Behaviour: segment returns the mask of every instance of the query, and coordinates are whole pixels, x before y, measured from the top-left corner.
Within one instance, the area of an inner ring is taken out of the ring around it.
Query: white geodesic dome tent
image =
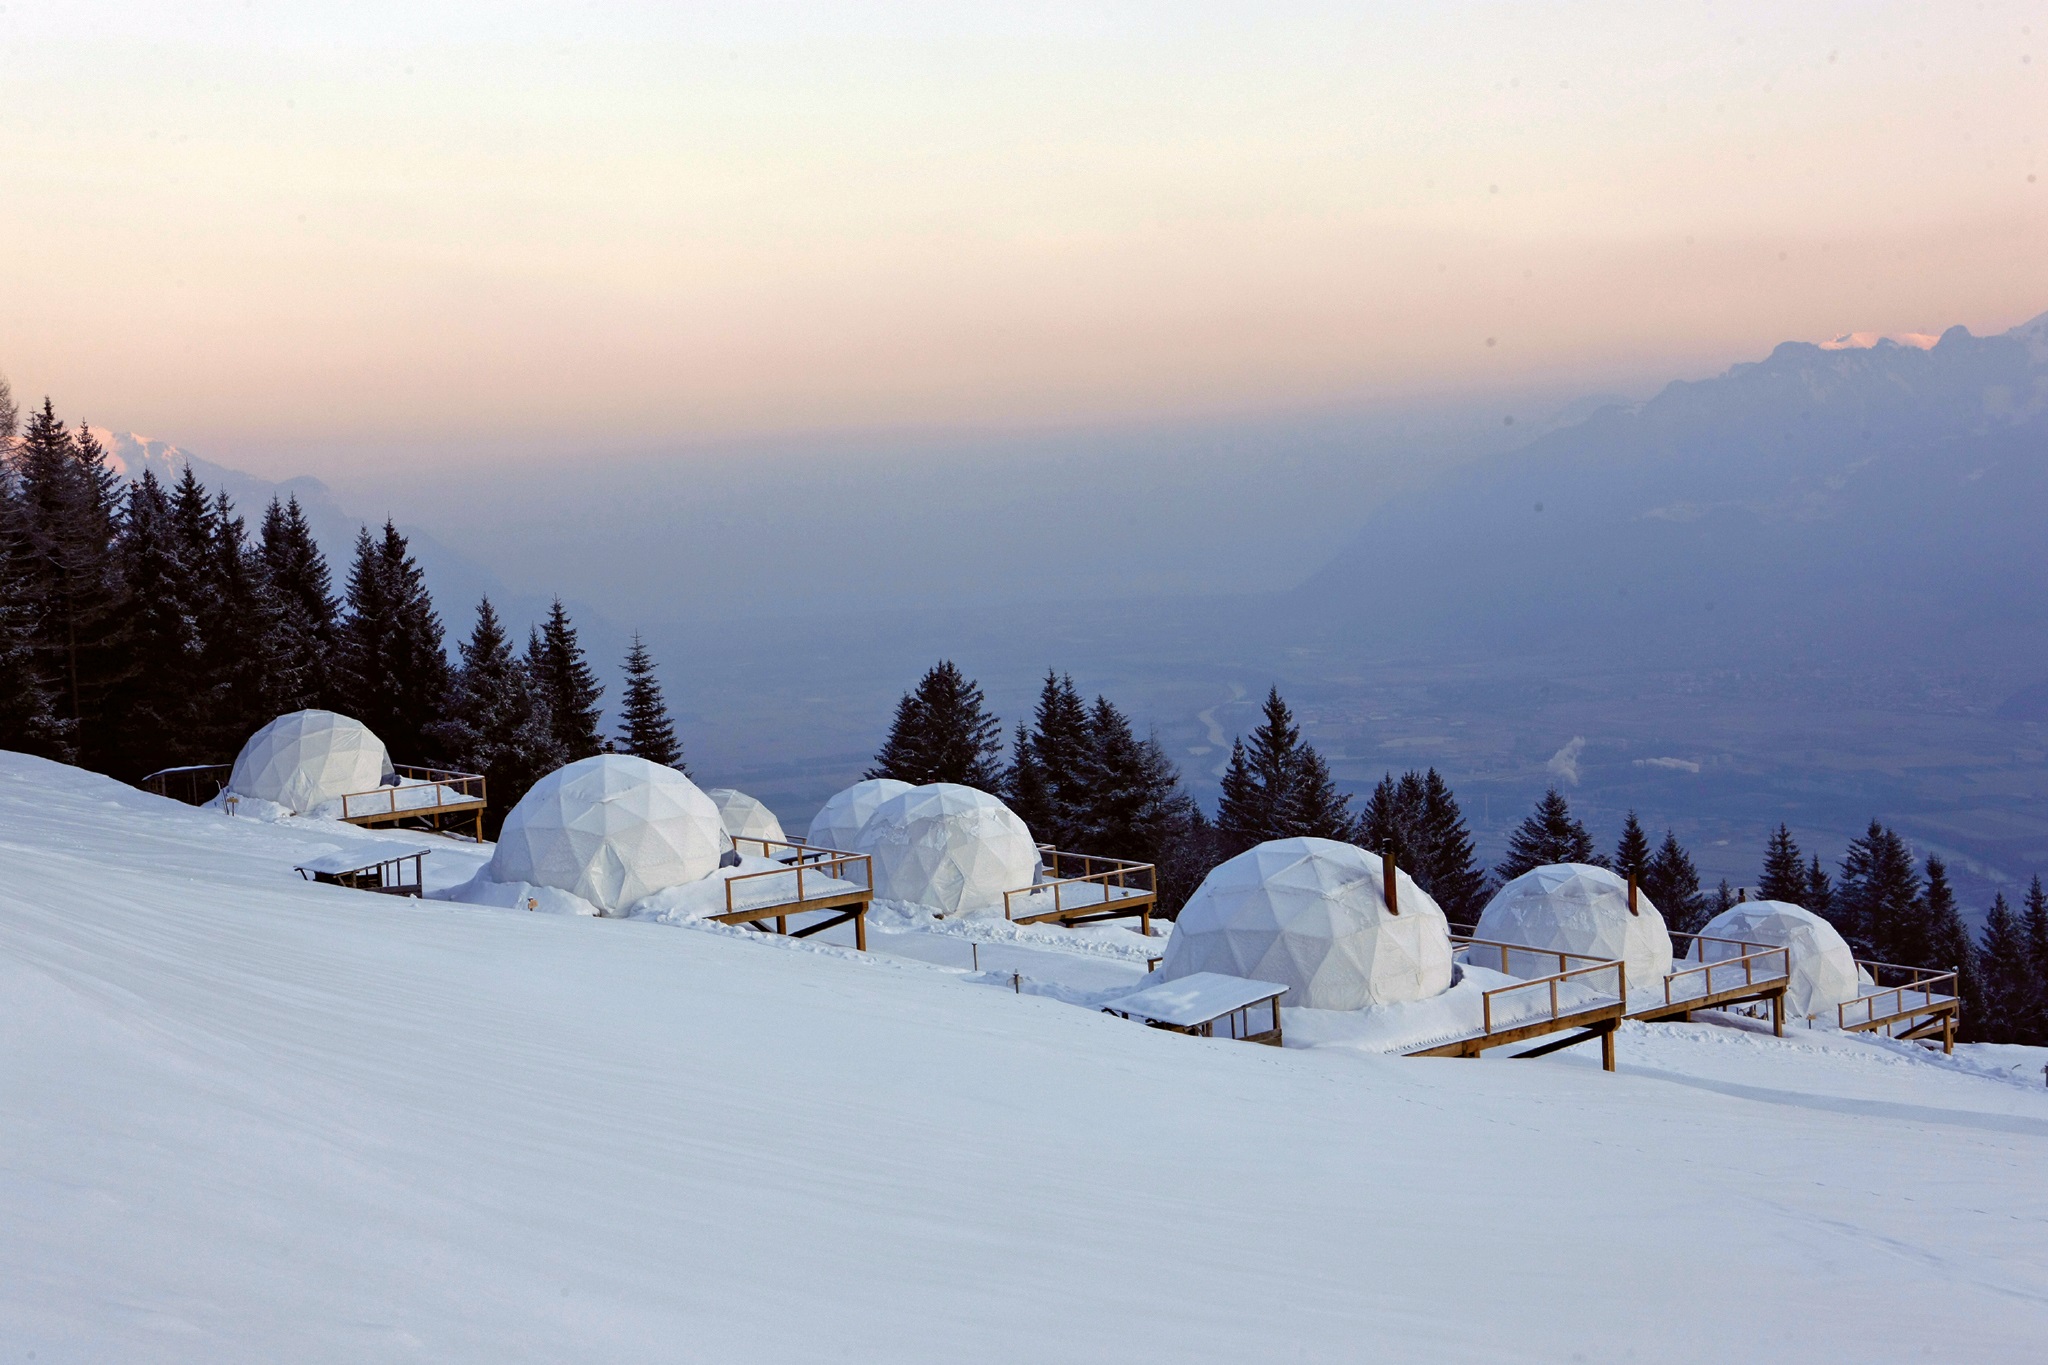
[[[872,855],[874,892],[877,897],[914,903],[950,915],[1001,907],[1004,892],[1030,886],[1041,862],[1037,847],[1025,823],[994,796],[960,784],[938,783],[911,788],[881,802],[864,824],[851,851]]]
[[[1452,982],[1452,954],[1446,918],[1439,906],[1404,873],[1396,871],[1398,914],[1391,913],[1385,899],[1382,859],[1355,846],[1320,838],[1291,838],[1263,843],[1213,869],[1179,913],[1159,974],[1163,980],[1210,972],[1289,986],[1284,1006],[1343,1011],[1440,995]]]
[[[704,792],[718,809],[723,828],[729,837],[753,840],[784,841],[786,837],[777,817],[760,801],[742,792],[729,788],[713,788]],[[749,842],[739,847],[744,856],[772,856],[772,850],[764,851],[762,844]]]
[[[1672,970],[1673,950],[1668,930],[1659,909],[1638,889],[1635,914],[1629,911],[1627,881],[1608,869],[1582,864],[1554,864],[1536,868],[1506,883],[1487,905],[1473,934],[1477,938],[1623,962],[1629,992],[1661,991],[1662,978]],[[1548,976],[1561,970],[1555,956],[1510,953],[1507,968],[1508,974],[1526,977]],[[1474,960],[1483,966],[1495,966],[1495,959],[1482,956]],[[1565,969],[1592,965],[1568,960]]]
[[[572,762],[537,781],[506,816],[488,873],[490,880],[553,887],[584,898],[605,914],[615,914],[655,891],[708,877],[718,867],[727,842],[716,804],[681,772],[630,755],[604,754]]]
[[[304,710],[280,716],[250,736],[235,760],[227,787],[237,795],[275,803],[297,813],[303,813],[348,794],[376,790],[392,768],[385,746],[366,726],[350,717],[323,710]]]
[[[1784,947],[1788,950],[1790,979],[1785,998],[1787,1012],[1795,1016],[1830,1015],[1836,1006],[1857,997],[1860,974],[1849,945],[1826,919],[1798,905],[1779,901],[1750,901],[1737,904],[1713,917],[1701,931],[1702,940],[1722,939]],[[1696,942],[1692,956],[1697,960],[1711,962],[1740,956],[1742,951],[1732,943]]]
[[[858,782],[831,797],[812,820],[805,841],[812,846],[851,852],[861,829],[876,809],[888,799],[914,789],[913,785],[893,779],[879,778]]]

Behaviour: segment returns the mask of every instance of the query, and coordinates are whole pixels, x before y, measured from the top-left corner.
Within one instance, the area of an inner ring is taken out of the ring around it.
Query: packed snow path
[[[226,820],[40,761],[0,755],[0,1337],[8,1359],[67,1360],[1406,1361],[2037,1359],[2048,1321],[2048,1101],[2024,1083],[1855,1039],[1770,1039],[1710,1025],[1627,1030],[1620,1076],[1575,1062],[1434,1062],[1192,1041],[908,961],[731,933],[401,900],[299,882],[290,865],[336,837],[311,825]]]

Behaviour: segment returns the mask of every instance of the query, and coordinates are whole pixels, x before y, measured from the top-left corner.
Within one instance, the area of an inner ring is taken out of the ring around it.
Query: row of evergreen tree
[[[937,665],[899,703],[889,733],[868,775],[917,782],[952,781],[999,793],[1042,840],[1067,848],[1159,864],[1161,900],[1175,909],[1214,865],[1265,840],[1309,835],[1351,842],[1394,859],[1460,924],[1473,924],[1498,887],[1535,867],[1560,863],[1592,864],[1633,877],[1675,933],[1693,934],[1742,896],[1724,880],[1708,894],[1691,856],[1669,828],[1654,846],[1634,811],[1628,812],[1612,855],[1603,854],[1562,793],[1550,789],[1511,834],[1506,853],[1489,875],[1476,858],[1471,833],[1453,792],[1435,769],[1385,775],[1355,814],[1276,689],[1269,691],[1257,729],[1233,745],[1213,823],[1186,792],[1177,769],[1156,737],[1136,738],[1127,717],[1103,696],[1087,705],[1069,676],[1048,671],[1030,721],[1017,725],[1006,762],[1001,722],[988,711],[983,690],[948,660]],[[1817,854],[1806,857],[1783,824],[1770,838],[1756,888],[1757,898],[1797,903],[1830,920],[1862,958],[1907,966],[1958,970],[1967,1039],[2048,1043],[2048,905],[2037,877],[2020,914],[1996,897],[1981,942],[1971,940],[1939,856],[1917,863],[1903,837],[1874,820],[1831,877]]]
[[[22,423],[0,380],[0,746],[74,762],[130,780],[165,767],[223,761],[257,728],[279,714],[310,707],[339,710],[368,724],[398,761],[484,772],[496,811],[507,809],[537,777],[566,762],[614,747],[678,767],[683,759],[650,657],[636,636],[627,661],[621,732],[609,740],[599,731],[601,688],[559,599],[518,653],[488,599],[451,665],[440,617],[407,540],[393,525],[359,532],[344,592],[336,598],[328,565],[296,497],[270,503],[253,538],[226,492],[208,491],[188,465],[168,488],[150,471],[125,486],[87,426],[66,427],[48,400]]]

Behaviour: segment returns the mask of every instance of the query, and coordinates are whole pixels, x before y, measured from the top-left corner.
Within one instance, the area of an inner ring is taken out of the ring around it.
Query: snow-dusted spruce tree
[[[1583,825],[1571,815],[1567,801],[1556,788],[1550,788],[1510,837],[1507,854],[1494,870],[1503,883],[1539,866],[1563,863],[1605,865],[1596,852],[1593,839]]]
[[[1646,836],[1633,809],[1626,814],[1622,833],[1618,840],[1612,864],[1614,871],[1625,879],[1633,875],[1637,880],[1639,888],[1653,856]]]
[[[977,683],[965,677],[951,661],[942,661],[926,673],[915,689],[900,700],[888,735],[865,778],[891,778],[919,785],[938,782],[958,783],[991,793],[1002,790],[1001,722],[986,711],[984,694]]]
[[[546,704],[523,662],[516,657],[494,609],[486,597],[480,603],[472,635],[458,646],[461,662],[453,677],[443,717],[431,725],[428,738],[435,752],[458,768],[485,775],[491,800],[486,832],[494,832],[498,821],[538,779],[566,761],[553,736]]]
[[[550,710],[553,736],[567,762],[599,754],[606,747],[599,726],[602,714],[599,701],[605,692],[588,663],[574,626],[559,596],[553,601],[548,618],[530,638],[526,664]]]
[[[650,655],[636,632],[624,666],[625,683],[621,707],[622,730],[617,739],[617,748],[622,752],[688,773],[681,748]]]
[[[1485,903],[1485,877],[1475,860],[1471,838],[1453,794],[1440,774],[1433,767],[1425,773],[1407,771],[1397,780],[1389,772],[1375,788],[1358,820],[1355,840],[1364,848],[1384,856],[1391,851],[1398,862],[1439,905],[1453,923],[1474,924]]]
[[[335,638],[338,604],[333,596],[330,570],[295,495],[282,503],[273,497],[262,521],[258,548],[277,615],[274,651],[280,676],[272,681],[271,693],[276,714],[324,706],[330,697],[329,658]]]
[[[1801,852],[1787,826],[1781,823],[1769,840],[1757,886],[1758,898],[1800,904],[1809,884]]]
[[[417,763],[427,754],[426,729],[438,719],[449,691],[450,669],[444,648],[442,626],[406,540],[388,520],[378,540],[366,528],[359,534],[346,594],[346,608],[332,665],[335,687],[333,709],[357,718],[382,739],[395,761]]]
[[[201,640],[193,579],[173,517],[170,497],[152,471],[145,471],[129,491],[118,548],[128,596],[126,645],[131,674],[122,691],[121,715],[111,718],[110,746],[121,755],[115,775],[137,777],[164,766],[214,760],[217,756],[202,734]]]
[[[1226,859],[1268,840],[1292,837],[1320,837],[1348,842],[1355,832],[1348,796],[1338,793],[1323,760],[1313,747],[1305,743],[1288,707],[1274,686],[1263,706],[1263,720],[1248,743],[1234,741],[1231,761],[1224,775],[1216,825],[1219,850]]]
[[[4,468],[0,466],[0,748],[68,761],[72,754],[69,724],[58,715],[51,692],[38,672],[35,646],[34,603],[27,574],[21,559],[15,509]],[[0,437],[5,435],[6,410],[0,408]]]
[[[1921,881],[1905,840],[1873,819],[1865,835],[1851,842],[1843,859],[1831,917],[1836,927],[1862,955],[1887,962],[1916,964],[1927,951]]]
[[[1981,982],[1974,944],[1962,920],[1946,874],[1944,861],[1931,854],[1926,861],[1926,890],[1923,897],[1923,931],[1925,943],[1921,958],[1908,964],[1932,968],[1955,968],[1957,972],[1957,993],[1963,1004],[1958,1023],[1958,1036],[1966,1041],[1981,1041],[1972,1009],[1981,997]]]
[[[1048,670],[1031,723],[1018,725],[1012,763],[1005,773],[1001,795],[1041,842],[1050,842],[1062,848],[1080,847],[1086,830],[1093,780],[1090,768],[1094,758],[1088,711],[1070,678]]]
[[[1829,917],[1834,903],[1834,892],[1831,880],[1822,864],[1818,854],[1813,854],[1810,859],[1805,878],[1802,898],[1794,898],[1796,903],[1811,911],[1824,917]]]
[[[115,756],[108,752],[105,720],[125,671],[120,644],[121,588],[113,541],[118,513],[115,476],[95,441],[80,445],[47,400],[22,426],[9,457],[18,514],[20,568],[36,608],[34,626],[37,672],[52,695],[60,716],[71,723],[79,761],[100,770],[110,770]]]
[[[2028,1035],[2023,1041],[2038,1045],[2048,1044],[2048,894],[2044,889],[2041,877],[2037,874],[2032,879],[2021,916],[2021,928],[2026,941],[2030,975],[2034,984],[2031,994],[2033,1013],[2023,1022]]]
[[[1664,916],[1668,930],[1679,933],[1698,933],[1711,915],[1701,891],[1696,867],[1671,830],[1667,830],[1665,838],[1639,878],[1639,887]]]

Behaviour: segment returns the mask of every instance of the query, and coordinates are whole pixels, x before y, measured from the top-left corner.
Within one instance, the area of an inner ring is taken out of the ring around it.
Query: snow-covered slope
[[[394,900],[297,882],[290,863],[346,834],[305,822],[266,825],[178,807],[68,768],[0,754],[0,1338],[12,1359],[315,1360],[1419,1360],[2034,1359],[2048,1324],[2048,1099],[1998,1070],[2026,1059],[1941,1062],[1854,1040],[1762,1039],[1726,1026],[1627,1030],[1620,1076],[1572,1062],[1424,1062],[1187,1040],[907,960],[668,926]]]

